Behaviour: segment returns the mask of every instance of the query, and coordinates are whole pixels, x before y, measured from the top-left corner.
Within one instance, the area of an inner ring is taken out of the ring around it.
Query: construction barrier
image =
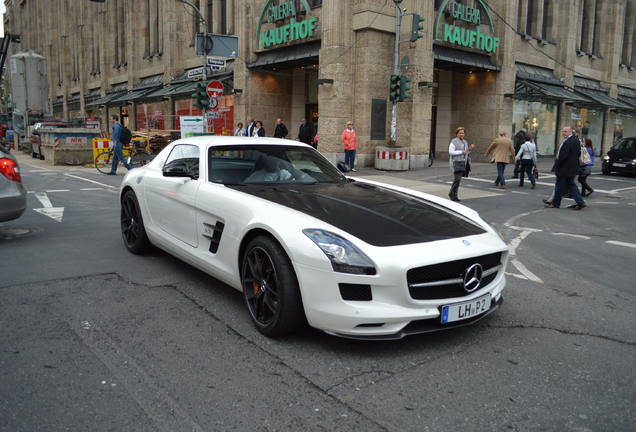
[[[112,148],[113,144],[111,140],[106,138],[95,138],[92,140],[93,154],[93,159],[98,163],[104,164],[106,160],[96,160],[96,159],[99,154],[108,150]],[[149,139],[145,138],[133,138],[131,142],[127,145],[125,145],[123,151],[125,157],[129,154],[133,147],[138,148],[143,147],[150,153],[150,144]]]

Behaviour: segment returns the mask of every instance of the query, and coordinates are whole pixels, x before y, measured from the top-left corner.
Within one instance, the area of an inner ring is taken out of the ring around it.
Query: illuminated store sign
[[[305,18],[299,20],[299,16],[304,14],[296,10],[295,1],[282,1],[275,4],[274,0],[268,0],[264,5],[258,23],[256,35],[256,48],[272,48],[290,42],[311,38],[314,34],[316,27],[317,17],[311,17],[311,9],[306,0],[301,0]],[[261,27],[264,21],[268,23],[272,23],[283,24],[276,27],[261,31]]]
[[[460,46],[470,48],[475,48],[490,53],[496,52],[500,44],[500,38],[493,36],[494,32],[494,23],[488,7],[482,0],[476,0],[476,6],[481,4],[481,8],[485,13],[485,18],[489,25],[491,34],[481,32],[482,18],[480,8],[467,6],[456,1],[444,0],[438,11],[435,27],[435,38],[447,42]],[[443,15],[449,16],[456,20],[462,21],[476,27],[471,29],[457,26],[453,24],[443,23],[443,27],[440,26],[440,21]]]

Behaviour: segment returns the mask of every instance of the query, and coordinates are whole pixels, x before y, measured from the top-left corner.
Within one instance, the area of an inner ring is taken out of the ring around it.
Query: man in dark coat
[[[306,122],[308,121],[304,118],[303,118],[300,125],[298,135],[298,140],[304,143],[311,145],[312,139],[313,138],[312,133],[311,126]]]
[[[279,138],[285,138],[288,134],[288,130],[284,123],[283,123],[281,118],[276,119],[276,125],[274,135],[274,137]]]
[[[522,146],[525,142],[526,135],[526,131],[522,128],[514,137],[514,146],[515,154],[517,154]],[[515,165],[513,172],[513,178],[519,178],[519,174],[521,169],[520,166],[520,160],[516,160]]]
[[[576,203],[568,207],[576,210],[580,210],[586,206],[574,181],[575,176],[577,175],[580,167],[579,160],[581,149],[579,140],[574,134],[571,126],[565,126],[562,130],[562,134],[564,139],[558,151],[554,166],[554,170],[556,175],[556,182],[554,196],[551,204],[546,205],[547,208],[559,208],[563,194],[568,190]]]

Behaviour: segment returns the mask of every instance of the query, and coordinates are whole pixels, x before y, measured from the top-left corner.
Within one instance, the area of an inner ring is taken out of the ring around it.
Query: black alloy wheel
[[[259,236],[252,240],[247,247],[243,256],[241,276],[244,297],[251,319],[262,334],[271,337],[281,336],[298,330],[304,323],[304,317],[298,284],[291,262],[279,244],[274,240],[265,236]]]
[[[147,251],[150,247],[150,243],[147,237],[145,230],[141,213],[135,193],[131,190],[127,190],[121,200],[121,210],[120,214],[121,226],[121,230],[125,246],[131,252],[135,254],[139,254]]]

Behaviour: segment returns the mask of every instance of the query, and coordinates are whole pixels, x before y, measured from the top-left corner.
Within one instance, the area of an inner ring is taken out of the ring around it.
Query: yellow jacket
[[[485,156],[492,154],[491,162],[497,162],[510,163],[515,161],[515,153],[512,141],[508,138],[504,137],[498,137],[491,143],[486,152]]]

